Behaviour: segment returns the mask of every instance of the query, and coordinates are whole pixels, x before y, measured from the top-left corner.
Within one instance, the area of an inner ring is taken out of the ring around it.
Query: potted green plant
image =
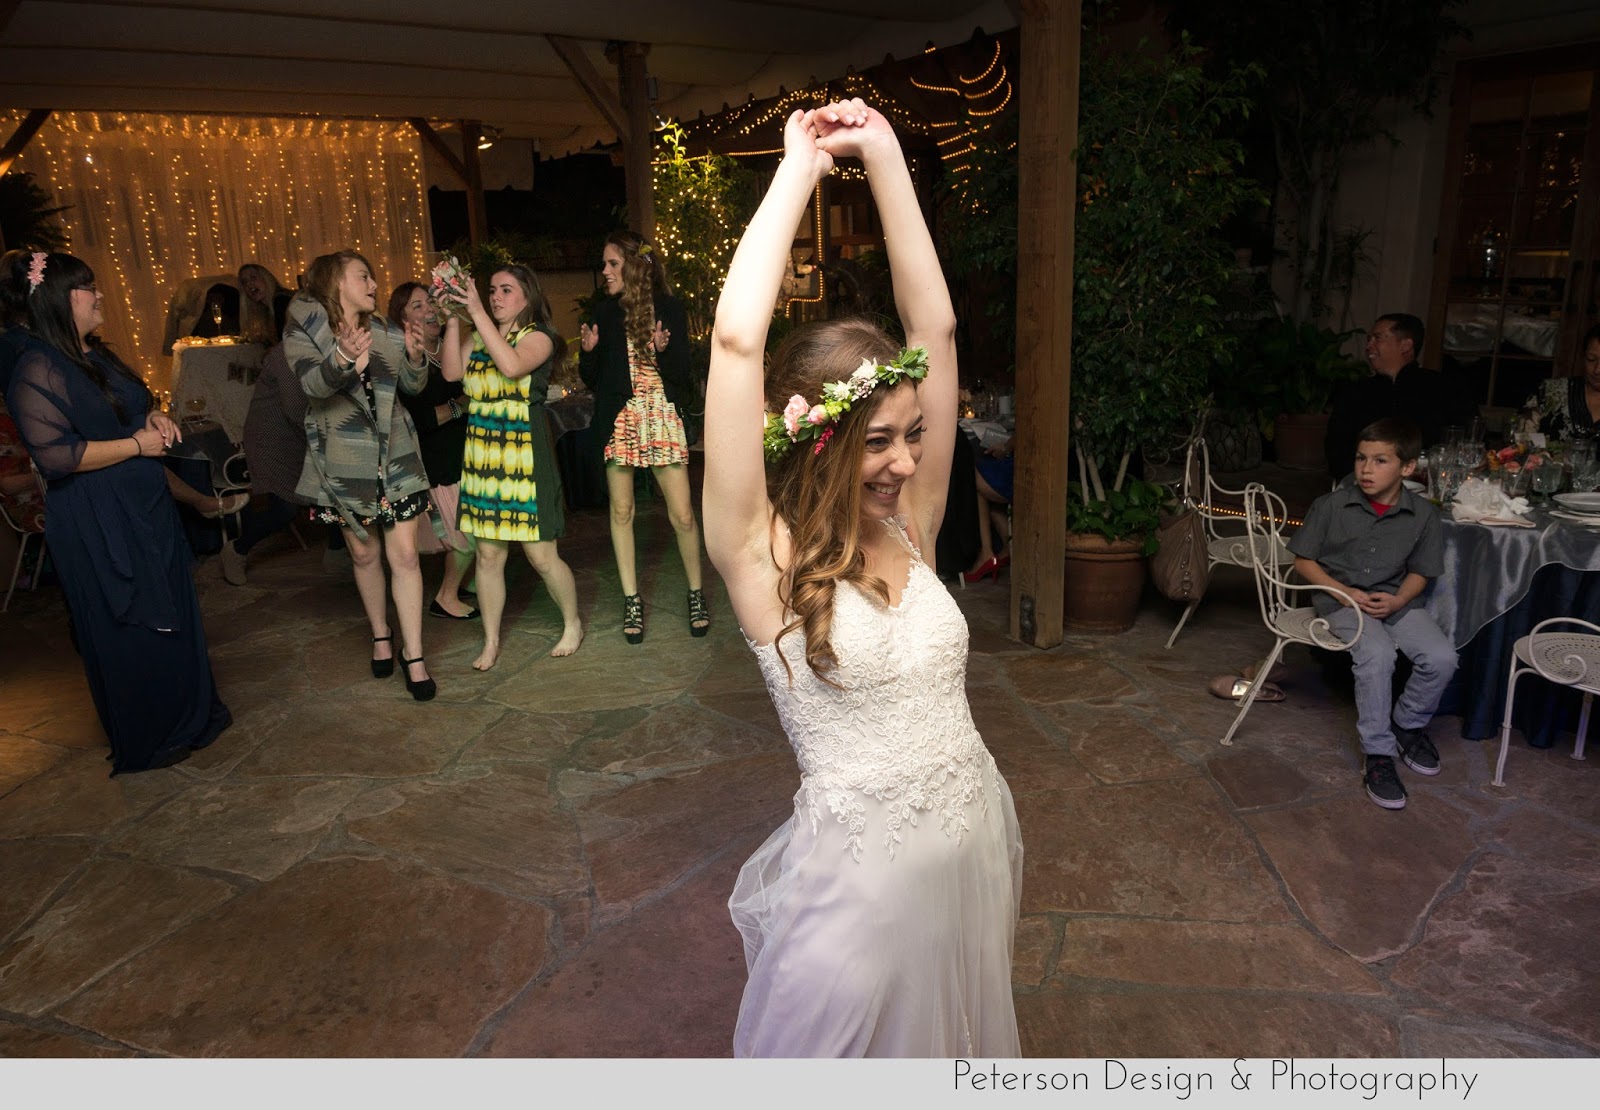
[[[1065,624],[1081,631],[1122,632],[1131,627],[1136,617],[1146,575],[1146,559],[1158,549],[1155,534],[1163,512],[1174,500],[1166,486],[1133,478],[1122,487],[1106,491],[1102,499],[1092,499],[1077,481],[1069,484],[1067,552],[1071,570],[1064,606]]]
[[[1163,54],[1115,52],[1103,43],[1086,43],[1082,58],[1074,285],[1072,435],[1081,477],[1069,497],[1065,620],[1071,628],[1121,631],[1133,623],[1165,491],[1135,478],[1129,467],[1137,454],[1147,460],[1191,436],[1209,399],[1212,368],[1229,362],[1236,341],[1219,306],[1235,276],[1234,252],[1218,230],[1235,211],[1258,196],[1253,184],[1238,174],[1244,153],[1228,131],[1245,110],[1246,73],[1213,79],[1202,72],[1197,49],[1183,39]],[[1113,580],[1105,568],[1114,561],[1128,564]]]
[[[1340,384],[1361,378],[1368,370],[1363,362],[1343,354],[1343,345],[1354,334],[1284,318],[1267,324],[1255,334],[1253,348],[1270,384],[1266,396],[1275,415],[1273,436],[1279,464],[1287,468],[1314,470],[1324,467],[1324,440],[1334,395]]]

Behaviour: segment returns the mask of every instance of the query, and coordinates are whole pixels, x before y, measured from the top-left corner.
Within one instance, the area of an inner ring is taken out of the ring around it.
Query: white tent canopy
[[[658,82],[657,113],[686,119],[878,63],[967,40],[978,27],[992,34],[1017,25],[1006,0],[806,0],[791,4],[745,0],[613,0],[590,4],[530,0],[262,0],[229,4],[216,0],[22,0],[0,6],[0,107],[153,112],[480,120],[512,138],[535,139],[546,156],[568,153],[616,138],[546,36],[576,39],[600,76],[615,89],[616,68],[604,56],[608,40],[649,43],[647,69]]]

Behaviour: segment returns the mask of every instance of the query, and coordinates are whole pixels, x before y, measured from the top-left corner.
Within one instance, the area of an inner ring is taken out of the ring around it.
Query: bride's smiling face
[[[922,454],[923,420],[916,389],[912,384],[903,382],[892,389],[871,414],[861,466],[862,514],[866,520],[884,520],[901,512],[903,487],[915,472]]]

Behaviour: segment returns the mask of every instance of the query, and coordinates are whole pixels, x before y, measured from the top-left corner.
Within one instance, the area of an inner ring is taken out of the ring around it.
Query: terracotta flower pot
[[[1146,576],[1146,559],[1142,552],[1143,540],[1109,541],[1098,535],[1068,532],[1066,539],[1066,560],[1064,594],[1064,624],[1075,631],[1096,632],[1122,632],[1131,628],[1135,622]]]
[[[1324,445],[1329,413],[1310,414],[1279,414],[1275,422],[1275,441],[1278,463],[1285,468],[1303,470],[1321,470],[1326,464]]]

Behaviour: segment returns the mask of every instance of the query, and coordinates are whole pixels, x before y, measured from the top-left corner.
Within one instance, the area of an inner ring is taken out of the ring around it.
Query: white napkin
[[[1498,483],[1480,478],[1470,478],[1461,485],[1452,504],[1452,518],[1459,522],[1473,522],[1489,525],[1503,525],[1533,527],[1533,523],[1522,518],[1530,509],[1527,498],[1511,498],[1506,496]]]

